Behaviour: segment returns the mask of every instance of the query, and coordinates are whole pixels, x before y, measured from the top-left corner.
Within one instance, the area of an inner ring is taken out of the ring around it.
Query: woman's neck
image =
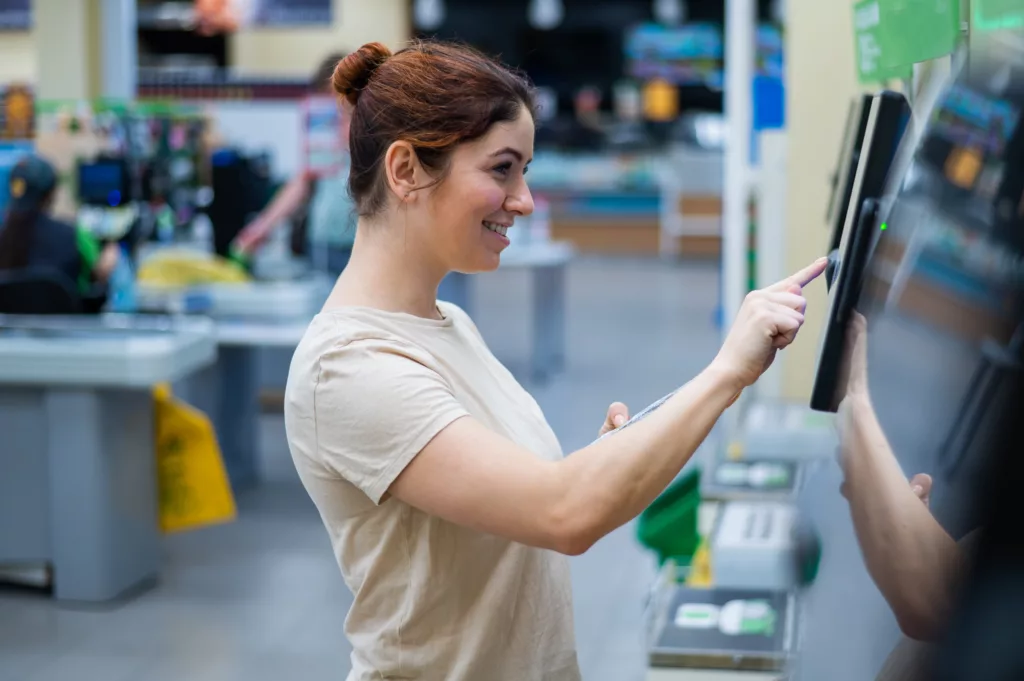
[[[364,306],[395,312],[402,312],[426,318],[438,318],[436,291],[446,272],[430,264],[423,249],[391,225],[371,223],[360,217],[351,258],[335,287],[325,307]]]

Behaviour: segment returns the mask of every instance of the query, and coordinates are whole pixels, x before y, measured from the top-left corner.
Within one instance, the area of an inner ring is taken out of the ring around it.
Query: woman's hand
[[[802,294],[803,287],[819,276],[825,269],[827,258],[821,258],[797,273],[767,288],[749,293],[744,300],[731,329],[715,361],[736,377],[743,387],[751,386],[771,364],[777,351],[791,344],[804,320],[806,301]]]
[[[629,417],[629,411],[627,406],[620,402],[614,402],[609,407],[607,414],[606,419],[599,432],[600,437],[620,427],[628,421]]]

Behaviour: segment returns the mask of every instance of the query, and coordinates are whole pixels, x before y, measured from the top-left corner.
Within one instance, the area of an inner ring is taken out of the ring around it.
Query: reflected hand
[[[600,437],[620,427],[628,421],[629,417],[629,411],[627,406],[620,402],[614,402],[609,407],[607,414],[606,419],[599,432]]]
[[[931,476],[927,474],[920,473],[914,476],[910,481],[911,487],[913,492],[922,502],[927,508],[930,504],[930,494],[933,482]]]
[[[912,491],[925,506],[927,509],[930,505],[930,494],[933,482],[930,475],[921,473],[914,476],[909,482]],[[843,497],[849,500],[849,492],[847,483],[843,482],[840,488],[840,492]]]

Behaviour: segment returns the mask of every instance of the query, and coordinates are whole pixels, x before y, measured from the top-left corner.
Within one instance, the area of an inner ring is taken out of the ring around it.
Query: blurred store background
[[[0,0],[0,214],[11,206],[14,165],[33,152],[56,169],[52,215],[121,255],[102,285],[80,287],[0,277],[0,681],[344,679],[350,666],[343,626],[351,596],[342,582],[322,524],[294,472],[283,431],[282,396],[290,355],[332,283],[328,251],[306,235],[306,210],[276,223],[259,249],[241,252],[238,238],[296,176],[326,177],[346,167],[341,114],[318,80],[322,60],[376,40],[396,49],[413,38],[466,42],[526,72],[540,91],[535,156],[528,179],[537,211],[517,223],[498,272],[446,279],[441,292],[468,309],[495,353],[538,400],[568,453],[591,442],[612,400],[639,410],[692,377],[713,358],[742,297],[840,246],[861,143],[856,137],[857,101],[884,88],[901,94],[916,115],[898,164],[894,139],[885,162],[900,170],[877,196],[894,219],[876,226],[862,306],[884,311],[872,332],[872,391],[906,473],[934,474],[933,509],[957,539],[972,526],[965,511],[977,480],[949,472],[948,463],[985,431],[983,415],[1004,397],[992,383],[1020,369],[1021,97],[1024,16],[1013,1],[951,0],[907,8],[892,0],[208,0]],[[840,486],[834,414],[809,409],[831,302],[821,281],[806,289],[810,309],[799,340],[724,419],[658,506],[573,561],[578,650],[586,681],[744,681],[873,679],[901,636],[895,619],[866,572]],[[746,601],[744,636],[718,629],[698,641],[664,637],[679,599],[704,614]],[[971,77],[971,50],[986,50],[986,79]],[[721,527],[744,536],[730,544]]]

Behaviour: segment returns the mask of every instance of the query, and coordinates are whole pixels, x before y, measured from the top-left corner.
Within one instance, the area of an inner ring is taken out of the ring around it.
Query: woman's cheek
[[[505,199],[505,193],[503,189],[495,183],[490,183],[479,195],[481,208],[489,214],[497,212],[501,209]]]

